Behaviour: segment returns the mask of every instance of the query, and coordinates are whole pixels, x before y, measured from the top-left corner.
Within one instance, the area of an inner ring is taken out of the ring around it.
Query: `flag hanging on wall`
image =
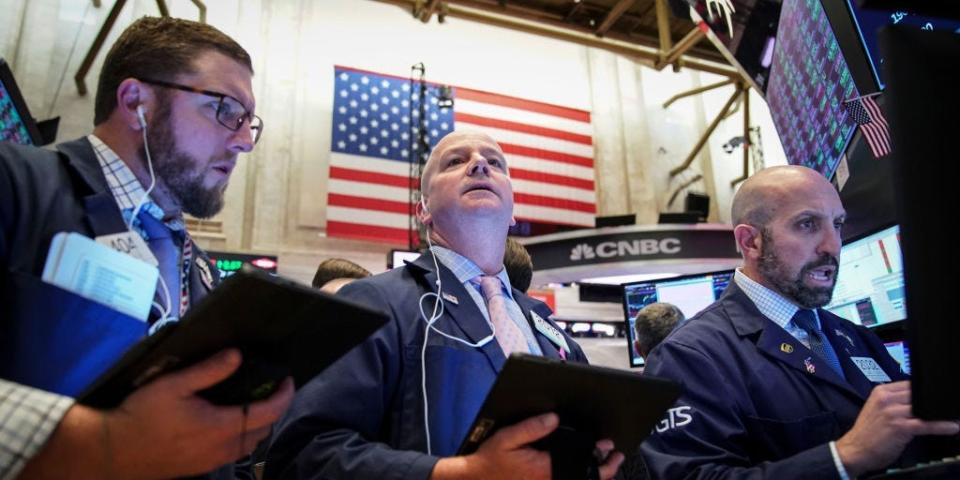
[[[415,142],[421,125],[426,127],[426,138],[431,146],[454,129],[484,130],[501,145],[506,157],[513,185],[515,218],[522,221],[590,227],[594,227],[595,203],[591,112],[461,87],[451,87],[454,107],[439,108],[439,85],[429,84],[426,88],[426,100],[421,110],[419,84],[400,77],[337,66],[335,72],[331,152],[328,191],[327,234],[332,237],[352,238],[407,245],[409,237],[410,187],[419,188],[419,179],[410,179],[410,164],[416,155],[411,153],[411,141]]]
[[[844,105],[854,122],[858,124],[862,133],[868,144],[874,157],[879,158],[892,152],[888,124],[879,106],[872,96],[863,96],[846,101]]]

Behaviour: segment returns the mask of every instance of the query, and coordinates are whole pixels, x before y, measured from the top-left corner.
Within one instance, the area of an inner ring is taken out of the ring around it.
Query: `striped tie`
[[[828,364],[832,369],[838,373],[841,378],[845,378],[838,358],[831,344],[817,324],[813,310],[807,309],[799,309],[794,316],[792,322],[807,333],[811,350]]]

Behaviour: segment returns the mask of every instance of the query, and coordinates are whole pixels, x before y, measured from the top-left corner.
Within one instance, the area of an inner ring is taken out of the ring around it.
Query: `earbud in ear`
[[[146,128],[146,122],[144,114],[144,108],[142,104],[138,104],[136,108],[137,118],[138,118],[138,122],[141,128]]]
[[[426,205],[424,196],[423,198],[422,196],[420,201],[422,208],[422,209],[424,213],[429,213],[429,211]]]

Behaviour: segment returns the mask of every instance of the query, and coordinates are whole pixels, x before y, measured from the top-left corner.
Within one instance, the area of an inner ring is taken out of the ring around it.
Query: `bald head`
[[[824,195],[839,198],[833,186],[819,173],[807,167],[789,165],[766,168],[754,174],[743,183],[734,198],[732,204],[731,219],[734,226],[744,224],[762,227],[771,221],[782,207],[791,203],[797,198],[812,195]]]

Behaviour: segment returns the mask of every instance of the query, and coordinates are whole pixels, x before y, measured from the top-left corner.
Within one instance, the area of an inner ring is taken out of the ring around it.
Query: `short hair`
[[[525,247],[519,242],[511,237],[507,237],[504,255],[504,265],[512,287],[526,293],[530,286],[532,280],[533,264],[531,257]]]
[[[121,82],[128,78],[149,78],[159,80],[172,81],[179,75],[193,72],[195,58],[211,50],[222,54],[240,63],[253,73],[250,55],[234,40],[216,28],[199,22],[168,17],[142,17],[126,28],[106,56],[99,76],[95,102],[94,124],[98,125],[106,121],[117,106],[116,92]]]
[[[637,314],[635,321],[634,329],[639,350],[648,353],[666,338],[677,325],[685,320],[684,314],[675,306],[669,303],[661,302],[656,302],[643,307]]]
[[[321,262],[318,267],[312,282],[313,287],[320,288],[330,281],[340,278],[360,279],[371,276],[371,272],[351,261],[340,258],[330,258]]]

